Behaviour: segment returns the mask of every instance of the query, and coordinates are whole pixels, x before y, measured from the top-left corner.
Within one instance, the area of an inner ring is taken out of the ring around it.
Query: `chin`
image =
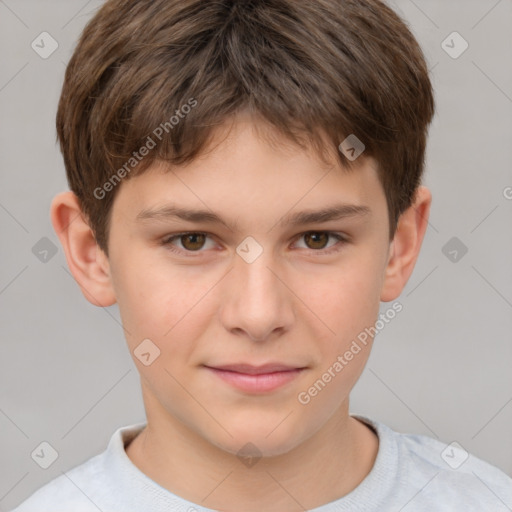
[[[263,457],[273,457],[286,454],[301,443],[303,434],[302,429],[294,429],[292,423],[285,426],[284,422],[280,425],[283,418],[279,418],[279,420],[271,423],[258,421],[245,425],[226,425],[227,429],[233,437],[223,436],[222,440],[210,441],[218,447],[227,452],[237,456],[244,455],[248,452],[254,452],[253,455]]]

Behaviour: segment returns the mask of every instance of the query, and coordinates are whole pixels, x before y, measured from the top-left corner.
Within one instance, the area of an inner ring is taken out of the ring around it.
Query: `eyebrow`
[[[282,226],[290,225],[295,226],[306,224],[320,223],[354,217],[363,217],[371,215],[371,210],[368,206],[340,203],[317,210],[307,210],[286,215],[278,222]],[[232,231],[237,231],[237,223],[227,223],[218,215],[212,211],[191,209],[181,207],[171,204],[152,209],[144,209],[137,214],[136,219],[137,223],[150,220],[163,221],[178,219],[196,223],[202,223],[223,224],[229,227]]]

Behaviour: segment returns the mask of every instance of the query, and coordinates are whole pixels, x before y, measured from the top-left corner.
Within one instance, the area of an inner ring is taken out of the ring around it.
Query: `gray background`
[[[406,19],[425,51],[431,70],[438,110],[430,132],[425,181],[434,194],[430,224],[417,266],[400,300],[405,309],[378,335],[367,367],[353,394],[351,410],[380,420],[399,431],[425,434],[449,443],[453,441],[512,475],[512,232],[511,228],[512,188],[512,41],[510,37],[512,0],[395,1],[389,3]],[[2,356],[0,360],[0,509],[9,510],[43,484],[104,449],[115,428],[145,420],[137,372],[125,345],[117,307],[97,308],[86,301],[67,268],[65,258],[48,216],[52,197],[67,187],[62,159],[55,142],[54,119],[65,67],[80,31],[101,2],[78,0],[0,0],[0,144],[0,220],[1,234],[0,303]],[[30,456],[41,441],[50,442],[60,456],[47,470],[40,468]],[[57,40],[60,47],[45,60],[31,48],[31,42],[45,30]],[[469,49],[455,60],[440,45],[455,30],[469,42]],[[45,236],[59,248],[45,264],[31,250]],[[457,262],[443,246],[454,236],[469,249]]]

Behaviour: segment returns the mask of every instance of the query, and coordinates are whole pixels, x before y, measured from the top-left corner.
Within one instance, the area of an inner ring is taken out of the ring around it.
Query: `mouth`
[[[259,366],[255,366],[247,364],[234,364],[218,366],[213,366],[203,365],[208,371],[226,383],[242,391],[250,393],[264,393],[273,391],[288,384],[300,375],[307,368],[286,365],[278,363],[272,363]]]

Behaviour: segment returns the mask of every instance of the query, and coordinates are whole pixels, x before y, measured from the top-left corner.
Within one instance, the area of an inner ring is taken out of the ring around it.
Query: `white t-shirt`
[[[352,492],[337,500],[311,510],[310,512],[436,512],[444,511],[481,512],[512,512],[512,479],[500,470],[464,451],[456,445],[448,445],[426,436],[397,433],[382,423],[357,415],[352,415],[373,428],[379,437],[379,449],[373,468],[367,476]],[[126,455],[125,447],[146,424],[141,423],[119,428],[113,435],[106,450],[51,481],[39,489],[11,512],[212,512],[212,510],[186,500],[163,488],[140,471]]]

